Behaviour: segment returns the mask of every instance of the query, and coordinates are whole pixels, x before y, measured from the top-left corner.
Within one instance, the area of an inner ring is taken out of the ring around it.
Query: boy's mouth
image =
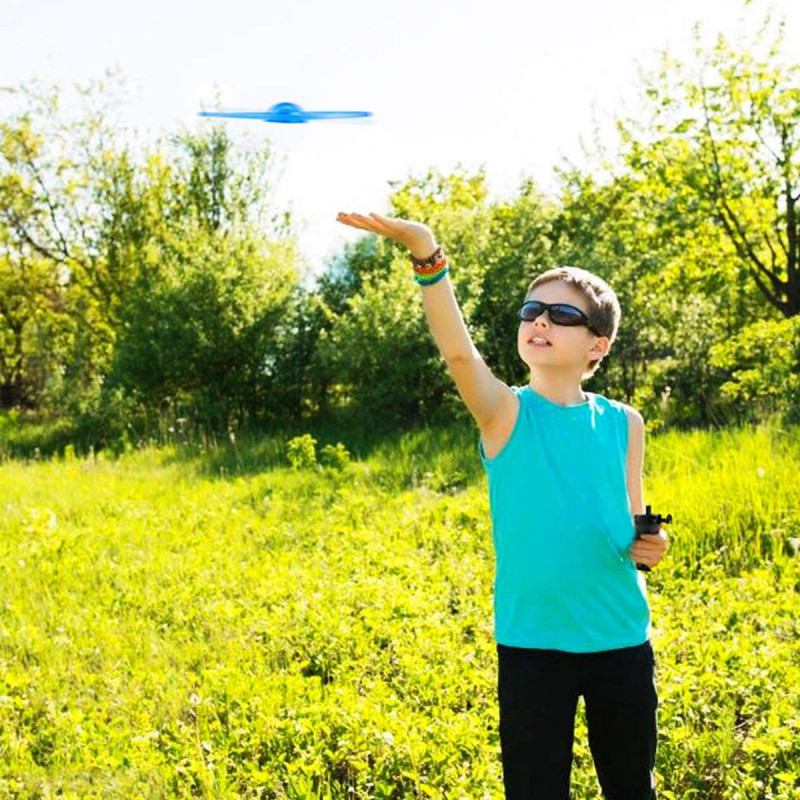
[[[530,339],[529,338],[528,343],[533,345],[542,347],[551,346],[550,342],[542,337],[535,336]]]

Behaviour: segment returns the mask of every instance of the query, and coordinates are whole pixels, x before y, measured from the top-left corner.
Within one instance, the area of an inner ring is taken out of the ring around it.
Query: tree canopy
[[[82,117],[67,121],[59,110],[59,89],[16,88],[21,110],[0,122],[0,407],[71,419],[92,441],[108,443],[169,419],[210,431],[329,415],[343,409],[392,425],[467,414],[430,335],[405,251],[370,234],[343,248],[307,290],[290,215],[272,206],[271,149],[243,153],[216,124],[137,147],[108,121],[109,87],[101,83],[84,91],[96,103]],[[495,374],[509,384],[528,380],[516,348],[517,310],[534,275],[559,263],[583,266],[610,282],[624,313],[614,347],[589,386],[635,405],[650,425],[720,425],[777,411],[797,419],[800,382],[800,156],[800,66],[782,60],[782,26],[768,19],[750,42],[703,44],[697,30],[695,58],[683,64],[664,53],[656,69],[642,77],[640,106],[635,117],[619,119],[616,151],[588,153],[586,163],[558,166],[558,192],[547,197],[526,177],[511,198],[491,199],[484,169],[427,173],[392,182],[387,213],[427,223],[448,252],[457,299],[476,346]]]

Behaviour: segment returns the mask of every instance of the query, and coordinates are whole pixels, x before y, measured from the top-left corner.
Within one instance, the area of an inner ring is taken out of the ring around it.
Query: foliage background
[[[465,418],[466,412],[431,336],[403,248],[369,235],[344,248],[307,288],[308,266],[300,260],[291,216],[271,205],[272,152],[237,152],[222,126],[210,126],[143,143],[112,126],[111,110],[124,94],[124,80],[112,73],[83,89],[88,110],[72,121],[59,114],[60,88],[28,84],[13,89],[20,111],[0,122],[0,413],[5,413],[4,453],[31,453],[25,422],[45,452],[61,451],[68,440],[81,452],[160,441],[180,427],[207,442],[244,430],[277,431],[296,420],[326,424],[354,417],[386,429],[427,419]],[[585,163],[556,166],[559,190],[546,197],[528,177],[512,197],[490,201],[483,171],[442,174],[436,169],[394,183],[387,213],[427,223],[448,250],[455,293],[476,346],[494,373],[509,384],[528,381],[515,349],[516,310],[533,276],[565,262],[593,270],[615,288],[623,309],[618,341],[586,388],[631,403],[643,413],[650,430],[723,426],[780,415],[785,422],[797,422],[800,381],[800,172],[800,68],[782,55],[782,25],[769,19],[748,41],[702,44],[699,30],[694,61],[680,64],[665,52],[656,68],[641,76],[641,105],[635,118],[619,118],[617,147],[588,150]]]

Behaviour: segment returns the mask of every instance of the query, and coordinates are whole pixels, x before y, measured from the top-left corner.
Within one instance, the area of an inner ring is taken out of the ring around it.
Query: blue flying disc
[[[271,106],[268,110],[259,112],[235,111],[199,112],[198,116],[262,120],[266,122],[288,123],[292,124],[305,123],[311,120],[357,118],[372,116],[372,112],[364,111],[305,111],[298,105],[288,102],[282,102]]]

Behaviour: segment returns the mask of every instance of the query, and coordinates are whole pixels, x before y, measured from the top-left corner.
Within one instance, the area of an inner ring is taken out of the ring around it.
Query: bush
[[[287,442],[287,457],[294,470],[314,467],[317,463],[315,448],[317,440],[310,434],[305,434],[293,438]]]
[[[720,401],[726,405],[737,419],[755,421],[765,412],[784,412],[797,415],[797,397],[800,390],[800,315],[791,318],[778,320],[761,320],[745,328],[733,337],[712,347],[708,356],[711,366],[725,371],[727,379],[720,387]]]
[[[334,446],[329,444],[323,447],[320,455],[323,465],[335,469],[345,469],[351,462],[350,454],[343,443],[339,442]]]

